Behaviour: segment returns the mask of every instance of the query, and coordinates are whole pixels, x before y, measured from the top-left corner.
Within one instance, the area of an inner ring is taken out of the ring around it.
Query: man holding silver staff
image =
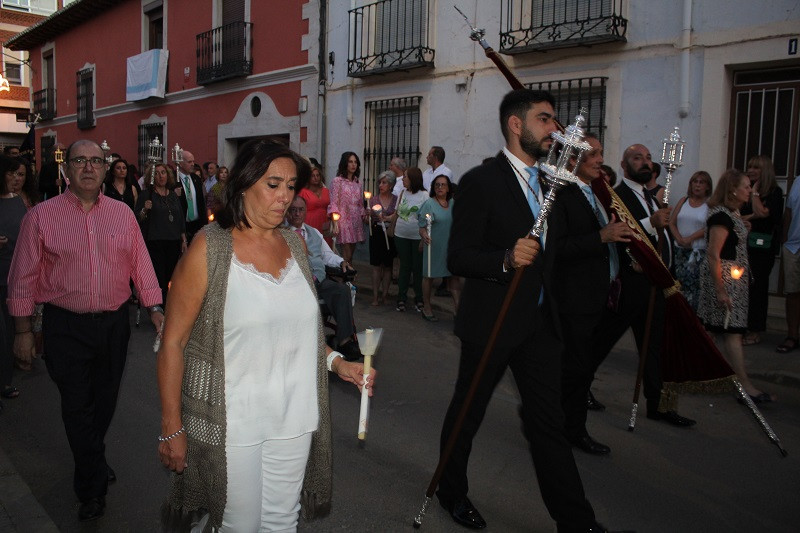
[[[540,242],[524,237],[531,231],[543,200],[539,182],[537,159],[545,154],[552,142],[550,134],[558,129],[554,121],[553,97],[548,92],[519,89],[506,94],[500,106],[500,122],[507,145],[493,160],[466,173],[461,180],[454,207],[452,228],[448,251],[448,270],[466,279],[454,330],[462,344],[458,376],[454,393],[443,424],[441,445],[444,450],[469,389],[480,359],[516,268],[527,267],[522,274],[517,295],[511,303],[507,316],[441,478],[437,494],[441,504],[458,524],[475,529],[486,528],[486,523],[468,497],[467,467],[473,439],[479,428],[495,387],[508,367],[512,370],[522,400],[522,416],[544,503],[561,531],[602,531],[586,498],[570,445],[563,433],[563,415],[560,402],[561,345],[558,337],[558,316],[553,298],[552,254],[542,250]],[[544,235],[545,251],[553,245]]]
[[[558,194],[549,219],[550,230],[549,235],[555,254],[555,269],[564,282],[556,284],[554,297],[558,304],[565,348],[563,356],[562,401],[565,417],[565,434],[572,445],[590,454],[601,455],[611,453],[609,447],[594,440],[586,430],[587,396],[597,365],[593,360],[592,337],[608,304],[610,291],[618,291],[619,258],[615,243],[629,241],[634,233],[626,224],[606,215],[590,186],[592,180],[600,178],[603,161],[603,148],[595,134],[587,133],[584,139],[591,147],[575,171],[582,183],[564,187]]]
[[[620,261],[621,294],[616,310],[606,310],[597,331],[594,348],[598,367],[628,328],[632,328],[638,348],[641,354],[647,323],[648,309],[652,286],[637,264],[625,250],[625,243],[620,243],[617,248]],[[624,174],[622,181],[614,190],[637,221],[642,230],[648,237],[656,250],[660,250],[662,259],[666,267],[670,267],[671,247],[669,236],[665,231],[672,208],[659,206],[658,202],[645,187],[652,175],[652,160],[650,151],[643,144],[634,144],[625,150],[621,164]],[[643,376],[644,394],[647,405],[647,418],[666,422],[679,427],[688,427],[694,425],[696,421],[679,415],[675,410],[659,411],[662,385],[660,360],[662,341],[664,331],[665,299],[662,291],[656,290]],[[664,242],[659,244],[659,232]]]

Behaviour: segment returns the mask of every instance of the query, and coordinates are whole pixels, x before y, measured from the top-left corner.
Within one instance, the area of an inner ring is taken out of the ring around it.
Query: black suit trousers
[[[543,500],[550,514],[558,524],[559,531],[586,530],[594,524],[594,512],[586,499],[571,448],[563,433],[563,415],[560,402],[561,344],[552,334],[553,326],[549,317],[537,310],[530,333],[517,346],[496,349],[490,358],[440,482],[438,496],[444,503],[465,497],[468,491],[467,467],[473,439],[479,429],[494,389],[507,368],[511,369],[519,391],[522,403],[522,417]],[[484,348],[480,345],[462,341],[461,357],[455,391],[446,415],[441,436],[441,450],[445,446],[468,391]]]
[[[114,413],[126,359],[130,330],[130,324],[127,303],[116,311],[105,313],[97,317],[76,314],[46,303],[43,315],[43,329],[45,360],[49,375],[57,385],[61,396],[62,418],[75,463],[74,490],[80,501],[105,495],[107,487],[107,469],[104,439]]]
[[[643,274],[627,273],[622,278],[622,287],[617,311],[605,310],[596,331],[596,339],[594,343],[594,373],[628,328],[632,328],[639,354],[643,343],[652,286]],[[660,400],[662,384],[660,363],[665,314],[665,300],[661,290],[656,290],[654,309],[650,331],[650,336],[643,376],[643,389],[648,411],[656,411]]]
[[[561,313],[561,322],[565,347],[563,355],[562,388],[562,405],[565,417],[565,433],[568,439],[573,440],[588,435],[586,428],[587,410],[587,395],[594,377],[595,372],[600,363],[593,348],[593,343],[597,327],[603,317],[602,313],[580,314],[569,314]]]

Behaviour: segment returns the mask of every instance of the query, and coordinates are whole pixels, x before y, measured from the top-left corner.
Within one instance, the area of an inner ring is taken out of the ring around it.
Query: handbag
[[[396,210],[394,217],[390,225],[387,229],[387,237],[395,237],[395,230],[398,217]],[[400,196],[396,205],[399,209],[405,191],[402,191]]]
[[[772,247],[773,233],[750,232],[748,236],[748,247],[756,249],[769,249]]]

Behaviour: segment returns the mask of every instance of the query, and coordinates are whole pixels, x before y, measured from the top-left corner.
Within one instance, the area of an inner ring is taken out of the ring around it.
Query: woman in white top
[[[692,175],[688,187],[687,195],[679,201],[670,218],[669,226],[676,243],[674,255],[674,268],[676,277],[681,284],[682,292],[693,309],[697,311],[699,303],[700,291],[700,267],[705,256],[707,246],[705,236],[706,222],[708,211],[707,201],[712,192],[712,181],[710,175],[704,171],[697,171]]]
[[[162,432],[158,451],[163,464],[177,473],[169,503],[179,511],[207,510],[208,526],[224,531],[295,531],[302,490],[305,513],[309,488],[330,472],[330,440],[316,430],[328,425],[327,376],[318,379],[326,366],[343,379],[362,386],[363,365],[346,361],[322,343],[318,302],[311,285],[305,245],[293,232],[280,229],[301,177],[306,180],[309,172],[306,161],[290,150],[272,141],[251,141],[240,150],[227,186],[225,207],[218,214],[218,221],[196,236],[174,274],[157,366],[162,407]],[[319,492],[328,497],[330,485],[323,482]]]
[[[412,167],[405,171],[403,177],[403,184],[405,188],[401,193],[395,214],[395,245],[399,262],[397,311],[405,311],[407,295],[409,285],[413,280],[415,307],[417,312],[421,312],[423,307],[422,282],[422,253],[417,214],[421,206],[429,197],[427,190],[423,188],[422,172],[418,167]]]

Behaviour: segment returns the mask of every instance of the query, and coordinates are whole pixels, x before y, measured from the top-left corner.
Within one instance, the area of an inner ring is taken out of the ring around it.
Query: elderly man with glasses
[[[130,336],[130,321],[127,303],[131,293],[129,284],[132,279],[143,306],[148,306],[153,324],[159,331],[163,321],[162,296],[141,232],[132,211],[125,204],[100,194],[105,170],[103,152],[95,142],[80,140],[66,149],[67,175],[70,181],[67,192],[35,206],[23,218],[14,257],[10,268],[8,308],[15,321],[14,354],[22,364],[29,365],[35,353],[30,316],[36,303],[44,303],[43,328],[45,362],[49,374],[60,391],[62,417],[75,464],[73,487],[80,502],[79,519],[86,522],[103,516],[108,482],[116,481],[116,475],[106,462],[104,439],[114,413]]]

